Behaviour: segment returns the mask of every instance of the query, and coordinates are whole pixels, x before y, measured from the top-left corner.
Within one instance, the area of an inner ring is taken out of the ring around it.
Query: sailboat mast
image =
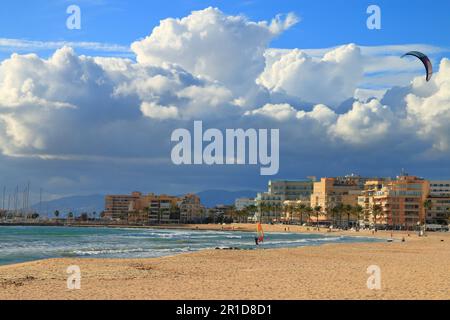
[[[2,204],[2,210],[5,210],[5,204],[6,190],[6,186],[4,186],[3,191],[3,197],[2,201],[3,199]]]

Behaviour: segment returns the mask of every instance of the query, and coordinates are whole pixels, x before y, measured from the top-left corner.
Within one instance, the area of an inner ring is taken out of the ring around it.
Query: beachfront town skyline
[[[258,193],[255,198],[238,198],[233,205],[221,204],[207,210],[201,205],[201,201],[196,195],[188,195],[184,198],[196,199],[188,214],[182,199],[180,208],[181,212],[180,219],[174,223],[200,222],[206,219],[214,221],[223,220],[238,222],[292,223],[301,224],[312,222],[350,227],[371,226],[389,226],[396,229],[413,228],[419,225],[447,225],[449,221],[450,207],[450,180],[428,180],[404,173],[396,178],[372,178],[350,175],[343,177],[321,178],[318,182],[314,176],[304,180],[269,180],[267,192]],[[105,218],[113,220],[125,220],[125,216],[134,217],[137,212],[148,212],[139,223],[170,223],[170,210],[180,198],[150,194],[147,198],[139,193],[134,193],[130,196],[120,195],[116,196],[112,195],[106,197]],[[136,205],[136,201],[141,201],[145,199],[143,204]],[[159,213],[164,218],[155,220]]]
[[[408,229],[423,225],[436,228],[449,225],[450,203],[450,180],[429,180],[403,173],[395,178],[362,177],[354,174],[341,177],[329,177],[321,178],[311,177],[301,180],[269,180],[267,191],[256,193],[254,197],[237,198],[233,203],[224,203],[209,207],[203,205],[200,197],[193,193],[180,196],[162,194],[135,192],[128,194],[106,195],[104,210],[100,212],[84,213],[78,216],[72,212],[55,211],[50,219],[65,221],[94,221],[107,224],[149,225],[232,222],[254,223],[258,221],[266,223],[317,224],[349,228],[354,227],[387,227],[395,229]],[[42,221],[40,215],[32,211],[8,210],[2,209],[0,213],[0,218],[4,221],[17,221],[25,217],[29,221]]]

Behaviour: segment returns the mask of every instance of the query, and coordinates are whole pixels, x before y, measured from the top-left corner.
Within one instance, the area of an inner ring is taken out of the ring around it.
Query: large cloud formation
[[[136,53],[137,61],[142,64],[163,66],[167,63],[179,65],[187,71],[213,81],[217,81],[241,93],[248,89],[254,84],[255,80],[265,68],[264,54],[272,39],[295,24],[298,20],[295,15],[289,14],[285,18],[277,17],[269,23],[248,21],[244,16],[226,16],[219,9],[210,8],[200,11],[193,12],[190,16],[180,19],[164,19],[159,26],[155,28],[150,36],[132,44],[132,50]]]
[[[297,49],[286,53],[273,51],[268,52],[268,62],[265,70],[258,79],[258,83],[271,90],[277,92],[283,92],[307,102],[323,103],[336,105],[353,96],[355,90],[363,75],[363,67],[360,49],[353,44],[327,52],[321,59],[316,59]]]
[[[242,16],[229,16],[214,8],[208,8],[181,19],[165,19],[148,37],[131,44],[137,60],[80,56],[68,47],[59,48],[50,58],[41,58],[34,54],[24,55],[14,54],[0,64],[0,150],[4,157],[26,159],[29,166],[42,165],[42,161],[58,161],[48,179],[49,188],[55,187],[54,181],[76,181],[58,185],[67,193],[84,184],[85,190],[102,187],[105,191],[118,188],[110,185],[113,178],[106,174],[121,163],[122,185],[131,186],[138,179],[147,179],[150,186],[160,186],[163,182],[167,191],[179,192],[211,187],[225,187],[252,186],[262,181],[248,167],[198,170],[191,167],[174,169],[170,161],[170,132],[175,128],[192,126],[192,120],[203,120],[218,128],[255,127],[280,128],[282,137],[281,175],[292,177],[321,174],[325,164],[339,159],[345,163],[340,170],[358,169],[370,173],[375,172],[381,158],[396,169],[407,160],[424,168],[438,163],[450,155],[450,60],[443,59],[433,79],[428,83],[420,76],[406,86],[393,88],[377,97],[357,98],[367,81],[366,71],[375,72],[375,62],[363,55],[369,49],[350,44],[313,53],[301,49],[283,50],[270,48],[270,42],[299,21],[294,14],[276,17],[270,22],[253,22]],[[217,175],[216,185],[195,184],[199,176],[209,176],[213,173]],[[105,179],[104,184],[95,183],[79,172],[84,170]],[[319,156],[313,164],[304,154]],[[77,164],[77,170],[67,167],[63,163]],[[95,171],[89,165],[93,163],[102,163]],[[184,175],[186,182],[178,182],[179,175]],[[140,166],[140,174],[136,173],[136,165]],[[223,171],[232,173],[223,177]]]

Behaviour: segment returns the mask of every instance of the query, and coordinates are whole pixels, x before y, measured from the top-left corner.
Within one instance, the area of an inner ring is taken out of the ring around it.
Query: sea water
[[[49,258],[70,257],[111,258],[145,258],[166,256],[208,249],[225,248],[253,249],[298,247],[320,245],[328,243],[351,243],[376,242],[382,240],[371,238],[313,234],[279,233],[266,233],[266,238],[263,245],[256,247],[255,242],[255,233],[248,232],[214,231],[201,231],[173,229],[146,229],[97,227],[93,228],[65,227],[27,227],[5,226],[0,228],[0,265],[11,264]]]

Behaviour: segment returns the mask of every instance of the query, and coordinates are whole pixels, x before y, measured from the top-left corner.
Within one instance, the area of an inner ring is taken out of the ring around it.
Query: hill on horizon
[[[77,215],[86,212],[90,213],[97,212],[98,214],[104,210],[104,195],[96,194],[98,195],[76,196],[70,196],[48,201],[43,201],[40,205],[40,203],[35,204],[31,207],[39,214],[44,215],[53,216],[53,214],[56,210],[60,211],[61,217],[65,217],[67,213],[72,212]]]

